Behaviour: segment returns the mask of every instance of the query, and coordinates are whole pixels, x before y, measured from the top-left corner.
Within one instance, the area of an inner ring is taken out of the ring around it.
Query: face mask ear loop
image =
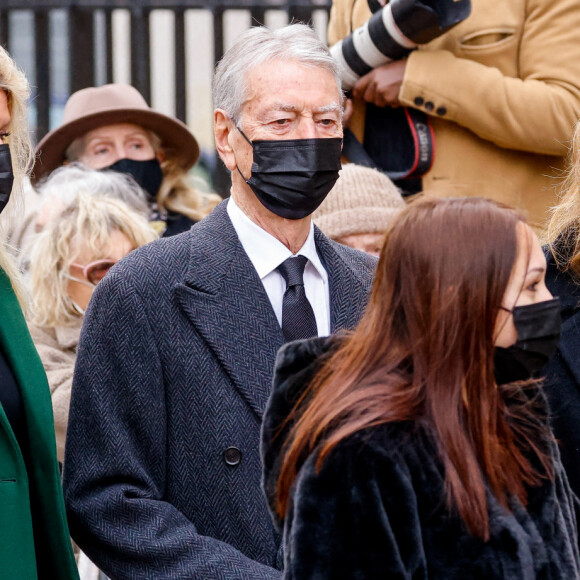
[[[244,138],[250,145],[253,150],[253,144],[238,125],[232,120],[236,129],[237,129]],[[248,183],[248,179],[246,179],[244,175],[241,172],[239,168],[236,163],[236,168],[238,172],[244,181],[244,182]]]
[[[69,279],[83,284],[93,289],[93,291],[96,287],[96,285],[87,280],[85,280],[69,275],[64,276]]]
[[[244,138],[250,145],[253,149],[253,144],[252,142],[246,135],[242,130],[237,124],[234,124],[234,125]]]

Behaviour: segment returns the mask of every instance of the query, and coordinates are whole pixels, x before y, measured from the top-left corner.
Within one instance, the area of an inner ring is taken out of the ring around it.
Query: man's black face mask
[[[239,127],[240,132],[253,148],[253,162],[250,179],[246,179],[237,167],[240,174],[262,204],[271,212],[281,217],[289,219],[301,219],[311,214],[318,208],[337,181],[341,167],[342,138],[323,138],[284,140],[256,140],[251,142]]]

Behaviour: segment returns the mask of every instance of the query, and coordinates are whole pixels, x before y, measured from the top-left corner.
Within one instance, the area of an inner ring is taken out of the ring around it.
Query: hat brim
[[[194,165],[199,157],[200,150],[197,141],[185,124],[178,120],[152,110],[136,109],[114,109],[88,115],[67,123],[48,133],[38,144],[36,148],[36,158],[31,177],[31,182],[35,184],[65,162],[65,152],[74,140],[99,127],[120,123],[129,123],[137,125],[153,132],[160,138],[162,148],[166,157],[173,160],[186,171]]]

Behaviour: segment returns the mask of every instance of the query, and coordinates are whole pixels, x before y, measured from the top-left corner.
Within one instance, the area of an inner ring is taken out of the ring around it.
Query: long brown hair
[[[502,505],[508,507],[508,496],[515,495],[526,505],[526,485],[537,485],[543,477],[552,477],[552,464],[543,444],[548,431],[527,404],[522,403],[518,412],[506,406],[506,398],[517,396],[522,387],[497,387],[493,366],[494,336],[498,311],[519,251],[516,227],[522,219],[515,211],[481,198],[442,199],[426,198],[405,208],[388,231],[367,310],[357,329],[345,339],[325,363],[296,404],[288,421],[296,421],[284,451],[284,461],[277,485],[277,512],[283,520],[302,458],[319,445],[318,470],[338,442],[363,429],[392,421],[416,421],[429,426],[445,468],[448,506],[457,508],[470,532],[486,540],[489,536],[485,482]],[[529,457],[540,467],[534,469]]]

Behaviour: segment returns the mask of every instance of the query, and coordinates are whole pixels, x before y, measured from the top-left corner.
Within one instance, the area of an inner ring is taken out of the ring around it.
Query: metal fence
[[[33,90],[30,123],[36,140],[61,123],[63,105],[71,93],[81,88],[113,82],[128,82],[137,88],[154,108],[177,117],[189,125],[206,151],[211,151],[211,103],[210,86],[212,69],[239,32],[251,25],[265,24],[275,27],[293,21],[311,22],[324,39],[330,0],[0,0],[0,43],[7,48],[29,77]]]

